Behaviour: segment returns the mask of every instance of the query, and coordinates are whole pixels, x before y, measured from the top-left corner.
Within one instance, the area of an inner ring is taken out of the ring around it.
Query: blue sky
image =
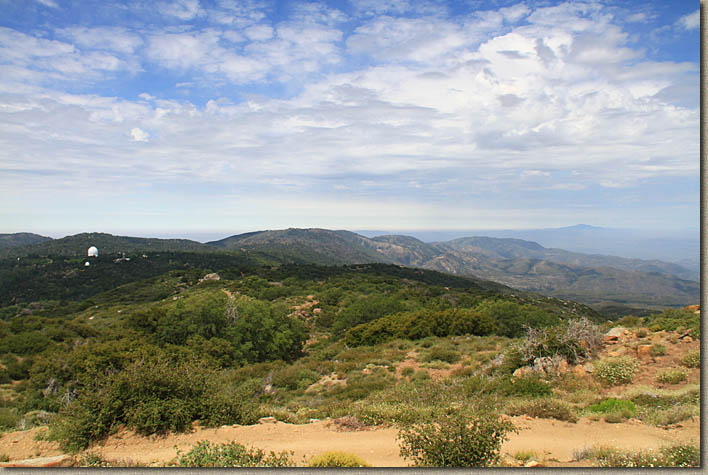
[[[540,228],[584,224],[697,232],[699,217],[699,3],[694,1],[618,1],[614,2],[362,0],[317,2],[216,0],[130,1],[0,0],[0,232],[30,231],[55,236],[90,231],[146,235],[229,234],[246,231],[292,227],[320,227],[340,229],[425,230]]]

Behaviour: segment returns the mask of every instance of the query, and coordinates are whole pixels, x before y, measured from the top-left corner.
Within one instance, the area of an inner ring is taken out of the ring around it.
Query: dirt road
[[[185,452],[198,441],[207,440],[217,443],[234,441],[268,451],[293,451],[295,461],[302,466],[313,456],[329,450],[338,450],[356,454],[373,466],[392,467],[407,466],[406,460],[400,458],[396,436],[398,430],[391,428],[351,432],[339,432],[327,420],[303,425],[286,424],[281,422],[248,426],[224,426],[220,428],[198,428],[189,434],[173,434],[166,437],[144,437],[125,431],[112,436],[99,447],[94,447],[90,450],[108,460],[122,460],[135,463],[162,465],[176,457],[177,448]],[[521,450],[535,452],[540,458],[570,464],[575,450],[600,445],[635,450],[655,448],[674,442],[699,443],[699,421],[688,421],[679,428],[661,429],[638,422],[612,424],[584,419],[574,424],[548,419],[536,419],[520,416],[511,419],[520,429],[503,447],[503,452],[512,455]],[[34,440],[38,429],[28,431],[8,433],[0,437],[0,454],[8,454],[11,461],[37,457],[61,454],[54,443]]]

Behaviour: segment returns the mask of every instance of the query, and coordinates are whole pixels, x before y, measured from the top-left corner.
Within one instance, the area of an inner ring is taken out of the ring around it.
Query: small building
[[[90,266],[90,262],[88,261],[86,261],[84,265],[86,267]]]
[[[98,250],[95,246],[91,246],[90,248],[89,246],[87,253],[88,257],[97,257],[98,255]]]

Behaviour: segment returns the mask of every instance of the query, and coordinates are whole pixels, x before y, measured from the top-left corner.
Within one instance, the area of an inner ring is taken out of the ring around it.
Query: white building
[[[91,246],[90,248],[89,246],[87,253],[88,257],[97,257],[98,255],[98,250],[95,246]]]

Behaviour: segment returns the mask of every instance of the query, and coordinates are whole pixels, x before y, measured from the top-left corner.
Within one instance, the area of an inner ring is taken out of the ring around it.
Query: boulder
[[[267,417],[263,417],[258,420],[258,423],[261,424],[273,424],[277,423],[277,419],[275,417],[269,416]]]
[[[587,375],[587,371],[584,369],[583,365],[579,364],[573,368],[572,372],[578,376],[579,376],[583,377]]]
[[[220,280],[220,276],[216,273],[212,273],[205,275],[201,280],[200,278],[200,282],[203,281],[216,280],[216,281]]]
[[[533,460],[532,460],[528,462],[523,466],[526,468],[538,467],[542,467],[543,466],[540,462]]]
[[[519,368],[513,372],[512,376],[515,378],[521,378],[534,374],[534,369],[528,366],[524,366],[524,367]]]
[[[588,373],[593,373],[594,371],[594,364],[590,362],[583,364],[583,369]]]
[[[604,336],[604,341],[607,343],[611,343],[619,341],[620,337],[624,336],[628,330],[622,327],[616,327],[609,330]]]
[[[651,355],[650,353],[652,345],[638,345],[637,348],[637,356],[640,360],[644,360],[651,359]]]

